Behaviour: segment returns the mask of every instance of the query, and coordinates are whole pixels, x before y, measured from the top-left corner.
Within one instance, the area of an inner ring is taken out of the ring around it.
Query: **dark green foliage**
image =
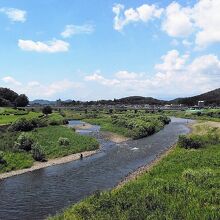
[[[14,103],[16,99],[18,96],[19,95],[15,92],[7,88],[0,88],[0,98],[1,98],[10,102],[10,103]]]
[[[70,140],[68,138],[60,137],[58,140],[59,145],[62,146],[69,146],[70,144]]]
[[[4,152],[2,151],[0,151],[0,164],[6,165],[5,164],[7,163],[5,159],[4,158]]]
[[[150,115],[144,114],[140,112],[141,113],[129,113],[118,115],[113,115],[112,118],[112,122],[113,124],[119,126],[117,127],[122,127],[127,129],[127,136],[131,137],[135,139],[141,138],[144,137],[151,135],[156,132],[163,128],[166,123],[167,125],[170,121],[171,120],[167,117],[162,115]]]
[[[19,119],[10,125],[12,126],[9,127],[9,131],[31,131],[34,127],[35,122],[34,120],[34,125],[31,120],[27,120],[26,118],[22,118],[20,119]]]
[[[203,147],[207,147],[205,146],[219,144],[220,142],[220,138],[217,132],[217,130],[216,128],[212,128],[206,133],[208,134],[200,135],[183,135],[179,136],[178,144],[180,148],[181,147],[186,149],[190,149],[192,148],[197,149]]]
[[[109,109],[109,114],[112,114],[113,113],[113,109]]]
[[[30,151],[32,149],[34,142],[33,140],[28,133],[21,133],[18,138],[14,145],[14,148],[18,150]]]
[[[43,148],[37,143],[36,143],[32,146],[32,150],[31,151],[33,159],[37,161],[45,162],[46,160],[45,154]]]
[[[15,92],[7,88],[0,88],[0,107],[12,106],[23,107],[27,106],[29,102],[27,96],[23,94],[19,95]]]
[[[192,136],[181,135],[180,137],[179,135],[178,145],[183,148],[188,149],[192,148],[197,149],[203,147],[205,143],[204,142],[200,136],[198,135],[190,135]]]
[[[43,106],[42,113],[46,115],[51,114],[52,114],[52,110],[51,106],[45,106],[44,108]]]
[[[22,94],[18,96],[15,100],[15,106],[20,107],[24,107],[28,105],[29,103],[28,97],[24,94]]]

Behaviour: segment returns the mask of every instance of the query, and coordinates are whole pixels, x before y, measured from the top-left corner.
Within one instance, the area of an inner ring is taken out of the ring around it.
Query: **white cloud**
[[[74,35],[81,34],[90,34],[94,32],[94,26],[90,24],[86,24],[84,25],[80,25],[82,26],[76,25],[67,25],[66,24],[65,29],[61,34],[61,36],[64,38],[68,38]]]
[[[189,47],[191,43],[187,38],[192,36],[193,42],[192,42],[198,49],[202,49],[214,43],[219,43],[220,41],[220,0],[197,0],[195,4],[191,6],[184,6],[176,1],[174,1],[165,8],[160,8],[153,4],[152,5],[144,4],[139,7],[126,9],[124,5],[120,4],[115,4],[112,9],[114,14],[114,30],[120,31],[127,25],[131,23],[135,23],[140,22],[146,23],[150,20],[156,18],[160,19],[161,23],[161,29],[165,32],[171,37],[176,38],[183,38],[182,42],[184,46]]]
[[[198,47],[205,47],[213,43],[220,42],[220,1],[218,0],[200,0],[194,7],[193,19],[195,20],[195,24],[199,29],[199,30],[196,34],[196,38],[195,42]]]
[[[18,82],[17,80],[10,76],[2,77],[2,81],[9,86],[10,86],[10,88],[19,93],[24,93],[28,95],[29,97],[40,98],[49,98],[55,96],[53,95],[58,95],[66,91],[71,90],[75,91],[83,87],[82,83],[76,82],[71,81],[66,79],[60,81],[56,81],[49,84],[43,84],[37,81],[32,81],[25,83]]]
[[[162,29],[167,32],[168,35],[172,37],[185,37],[192,33],[193,29],[193,24],[191,20],[191,9],[186,7],[181,7],[181,5],[175,2],[174,2],[169,5],[168,6],[165,11],[165,18],[162,24]]]
[[[110,78],[104,77],[101,73],[95,74],[90,75],[85,78],[86,81],[92,81],[110,88],[112,88],[108,91],[114,94],[120,94],[124,96],[129,95],[159,96],[160,97],[165,95],[168,96],[183,96],[190,95],[198,93],[203,92],[219,87],[220,83],[220,61],[217,56],[211,54],[202,56],[194,59],[191,63],[188,64],[189,55],[187,54],[181,55],[177,50],[168,51],[165,55],[161,57],[162,63],[155,65],[155,75],[150,75],[146,73],[137,73],[125,71],[120,71],[114,74],[114,77]]]
[[[153,5],[144,4],[139,7],[135,8],[137,9],[130,8],[126,10],[124,10],[124,5],[120,4],[115,4],[112,9],[114,14],[115,14],[114,21],[114,29],[118,31],[120,31],[124,28],[123,27],[131,23],[139,22],[143,22],[147,23],[150,20],[155,18],[159,18],[161,16],[163,9],[159,9],[156,5],[152,4]]]
[[[101,72],[97,72],[91,75],[89,75],[85,77],[85,81],[95,81],[103,85],[110,86],[116,85],[120,83],[117,79],[107,79],[103,77],[100,73]]]
[[[3,76],[2,81],[8,84],[19,85],[21,85],[21,83],[13,78],[14,77],[8,76],[5,77],[4,78]]]
[[[24,22],[26,21],[26,17],[27,13],[26,11],[14,8],[0,8],[0,12],[1,12],[7,15],[9,19],[13,22]]]
[[[169,36],[174,37],[187,37],[191,34],[195,34],[195,43],[198,49],[205,48],[211,44],[220,42],[220,29],[217,27],[220,27],[220,0],[199,0],[191,7],[183,7],[178,2],[174,2],[167,6],[165,12],[165,16],[162,22],[162,28]]]
[[[50,53],[65,52],[69,50],[69,43],[66,42],[61,40],[57,40],[55,39],[51,41],[46,42],[36,41],[37,42],[30,40],[25,40],[19,39],[18,42],[18,46],[23,50],[28,51],[43,52]]]

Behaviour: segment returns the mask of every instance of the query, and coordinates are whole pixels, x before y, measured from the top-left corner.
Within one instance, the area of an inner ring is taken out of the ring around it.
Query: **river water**
[[[98,190],[105,190],[114,187],[124,177],[141,166],[148,164],[154,160],[158,154],[166,150],[177,141],[178,135],[190,132],[186,125],[189,120],[172,118],[171,123],[159,132],[149,137],[137,140],[131,140],[118,144],[109,141],[103,140],[98,131],[99,126],[93,126],[91,130],[84,131],[85,135],[95,135],[99,140],[102,146],[98,153],[90,157],[68,163],[45,168],[39,170],[8,178],[4,180],[0,180],[0,219],[5,220],[11,220],[15,219],[24,220],[44,219],[49,215],[53,215],[60,211],[71,204],[75,203],[88,196]],[[72,121],[69,126],[73,126],[79,122]]]

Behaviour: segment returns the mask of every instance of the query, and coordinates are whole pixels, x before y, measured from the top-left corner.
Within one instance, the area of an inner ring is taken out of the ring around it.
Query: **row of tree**
[[[27,96],[24,94],[20,94],[20,95],[13,91],[7,88],[0,88],[0,107],[24,107],[28,105],[29,104],[29,100]]]

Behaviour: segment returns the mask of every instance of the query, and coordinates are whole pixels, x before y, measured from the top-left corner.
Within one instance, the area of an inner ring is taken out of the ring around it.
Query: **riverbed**
[[[98,126],[87,127],[88,129],[77,130],[77,132],[87,135],[91,135],[97,137],[101,145],[101,147],[97,154],[91,156],[80,160],[45,168],[6,179],[0,181],[0,219],[8,220],[19,219],[25,220],[28,219],[44,219],[49,215],[53,215],[70,205],[77,202],[98,190],[105,190],[110,189],[116,185],[126,176],[131,172],[135,171],[139,167],[149,164],[156,159],[158,155],[167,150],[177,141],[178,136],[189,132],[187,124],[190,120],[172,118],[172,122],[159,132],[149,137],[137,140],[130,140],[120,143],[116,143],[106,139],[100,134]],[[70,123],[70,126],[74,126],[75,121]]]

